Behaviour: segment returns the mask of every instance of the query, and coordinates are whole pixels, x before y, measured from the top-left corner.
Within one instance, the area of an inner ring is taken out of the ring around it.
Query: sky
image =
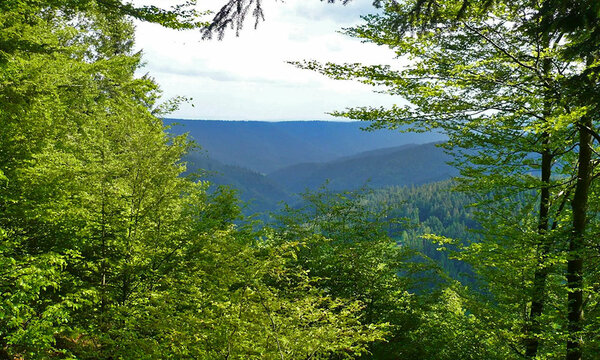
[[[371,0],[354,0],[345,6],[314,0],[264,0],[265,20],[254,29],[254,21],[250,18],[238,38],[233,31],[226,33],[224,40],[202,40],[198,30],[182,31],[169,30],[154,24],[136,23],[137,50],[142,50],[146,64],[141,73],[147,73],[156,80],[163,90],[165,98],[184,96],[192,99],[168,117],[188,119],[241,120],[344,120],[330,116],[327,112],[358,106],[387,106],[402,100],[385,94],[375,93],[373,87],[351,81],[333,80],[314,72],[296,68],[285,61],[308,60],[343,62],[359,62],[367,64],[394,64],[394,53],[386,48],[361,42],[339,32],[342,28],[361,23],[360,15],[374,11]],[[198,0],[201,8],[215,9],[225,0]],[[137,0],[136,4],[157,4],[157,0]]]

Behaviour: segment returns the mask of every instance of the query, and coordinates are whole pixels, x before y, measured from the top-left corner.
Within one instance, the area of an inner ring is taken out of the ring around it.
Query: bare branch
[[[217,39],[222,40],[225,34],[228,29],[234,30],[237,37],[243,27],[245,21],[249,13],[254,19],[254,27],[256,28],[260,22],[265,20],[263,6],[264,0],[228,0],[214,16],[209,25],[202,30],[202,39],[212,39],[215,33],[217,35]],[[346,5],[353,0],[319,0],[325,2],[332,4],[337,2]],[[381,7],[381,0],[373,0],[373,6],[377,7]],[[282,0],[273,0],[282,2]]]

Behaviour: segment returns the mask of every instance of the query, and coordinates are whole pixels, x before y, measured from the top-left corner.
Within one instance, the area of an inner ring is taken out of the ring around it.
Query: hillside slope
[[[227,185],[237,190],[239,194],[240,199],[248,205],[246,213],[250,214],[259,212],[272,211],[276,209],[278,204],[282,201],[291,201],[291,195],[281,188],[278,184],[274,183],[263,175],[249,169],[237,166],[223,164],[217,160],[211,159],[203,152],[197,151],[187,155],[184,159],[187,162],[188,172],[199,172],[204,180],[208,180],[212,186]]]
[[[211,158],[224,164],[240,166],[262,173],[268,173],[299,163],[326,162],[365,151],[410,144],[420,144],[443,140],[443,136],[435,133],[419,134],[405,133],[383,130],[367,132],[360,129],[368,124],[359,122],[297,121],[275,122],[247,121],[221,121],[165,119],[165,124],[179,124],[172,127],[170,131],[175,134],[188,133],[208,154]]]
[[[314,189],[329,181],[328,187],[333,190],[347,190],[359,188],[367,183],[369,187],[378,188],[399,185],[418,185],[448,179],[458,174],[457,170],[447,164],[450,159],[434,142],[422,145],[404,146],[367,152],[325,163],[307,163],[294,165],[268,174],[267,178],[293,194],[308,189]]]

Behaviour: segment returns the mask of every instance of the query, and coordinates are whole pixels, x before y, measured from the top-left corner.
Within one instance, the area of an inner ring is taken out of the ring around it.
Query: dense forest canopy
[[[518,359],[599,359],[600,335],[598,229],[598,126],[599,6],[597,1],[471,1],[437,0],[375,1],[382,11],[365,17],[363,24],[347,31],[349,35],[393,49],[404,60],[402,68],[306,62],[297,64],[339,79],[355,79],[408,99],[411,105],[388,108],[355,108],[338,112],[340,116],[369,121],[376,127],[421,131],[443,130],[450,140],[444,144],[461,173],[455,182],[364,192],[336,192],[325,189],[305,194],[303,207],[287,207],[274,224],[262,224],[242,215],[234,191],[223,187],[211,192],[203,177],[187,176],[183,158],[193,146],[185,135],[170,134],[160,117],[177,107],[176,101],[160,102],[160,88],[148,76],[136,77],[142,58],[134,51],[133,18],[169,27],[221,34],[230,26],[239,31],[246,13],[262,18],[261,1],[230,0],[209,24],[193,2],[178,3],[168,11],[154,6],[139,7],[117,0],[4,0],[0,4],[0,359]]]
[[[372,122],[373,128],[412,126],[416,131],[443,128],[451,140],[446,146],[454,154],[462,175],[460,182],[463,189],[483,195],[494,194],[491,200],[482,200],[478,209],[485,210],[479,218],[484,229],[484,239],[479,243],[465,247],[459,258],[473,262],[479,275],[487,280],[488,305],[482,300],[479,314],[489,320],[489,326],[503,332],[516,355],[531,358],[565,356],[569,359],[580,359],[585,351],[592,356],[597,342],[593,327],[596,293],[593,286],[597,272],[596,254],[597,224],[596,189],[598,132],[598,3],[594,2],[526,1],[386,1],[383,13],[365,17],[365,24],[347,30],[349,35],[393,49],[399,57],[407,60],[397,70],[386,66],[363,66],[359,64],[321,64],[313,62],[296,63],[301,67],[316,70],[337,79],[355,79],[409,99],[410,105],[387,108],[357,108],[340,111],[338,115]],[[583,316],[586,306],[590,312],[587,317]]]

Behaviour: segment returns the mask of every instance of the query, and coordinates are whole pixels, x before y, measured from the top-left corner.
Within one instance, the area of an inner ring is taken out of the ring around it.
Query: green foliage
[[[586,23],[571,27],[553,21],[565,18],[564,9],[581,9],[580,5],[558,6],[556,2],[504,1],[449,1],[386,1],[383,13],[365,16],[365,24],[347,30],[348,34],[379,45],[390,47],[402,61],[396,66],[303,62],[296,65],[323,73],[335,79],[353,79],[376,86],[384,92],[404,97],[410,103],[386,108],[361,107],[339,112],[335,115],[373,122],[371,127],[423,131],[441,129],[450,137],[446,147],[455,157],[455,165],[461,169],[460,187],[474,195],[477,210],[476,217],[483,229],[480,242],[462,245],[459,259],[470,263],[484,286],[469,308],[504,340],[502,352],[517,357],[553,357],[565,354],[565,343],[570,350],[569,359],[579,359],[586,334],[583,329],[584,292],[594,299],[596,291],[585,291],[584,263],[594,259],[590,229],[595,228],[598,210],[587,206],[593,194],[589,186],[597,176],[597,130],[597,51],[574,54],[573,49],[594,39],[597,25]],[[595,18],[591,6],[575,18]],[[562,320],[569,317],[568,325]]]
[[[101,3],[83,2],[72,8],[70,2],[24,3],[3,1],[0,22],[4,42],[0,71],[0,266],[0,357],[34,359],[64,358],[93,359],[271,358],[276,359],[351,357],[366,353],[368,344],[383,339],[386,324],[365,324],[360,320],[364,305],[359,299],[333,297],[315,285],[316,281],[297,262],[300,244],[282,242],[272,230],[233,225],[242,220],[235,193],[224,188],[208,195],[206,182],[195,182],[182,176],[186,168],[181,159],[191,146],[184,136],[168,136],[161,120],[155,117],[160,90],[150,79],[133,76],[140,65],[140,54],[131,54],[133,26],[121,16],[132,10],[115,1],[116,12],[105,13]]]
[[[394,233],[406,220],[394,217],[394,209],[409,208],[415,204],[400,203],[386,192],[352,192],[336,193],[322,189],[318,192],[304,194],[305,206],[297,209],[287,208],[286,212],[279,217],[280,227],[279,231],[287,242],[292,243],[304,239],[298,255],[298,263],[316,279],[316,285],[334,297],[358,299],[364,304],[361,319],[369,324],[388,324],[389,332],[384,341],[372,344],[369,349],[371,354],[363,358],[376,359],[417,358],[422,359],[449,359],[463,350],[457,339],[468,339],[477,335],[470,334],[464,329],[458,333],[460,325],[474,321],[465,316],[465,309],[462,305],[448,304],[449,299],[445,294],[454,293],[450,288],[453,282],[446,278],[435,263],[422,256],[411,247],[396,242],[389,234]],[[470,354],[475,358],[484,358],[487,349],[482,348]],[[441,334],[437,329],[442,319],[446,319],[447,332]],[[448,306],[458,313],[455,318],[447,319]]]
[[[163,343],[173,348],[175,358],[192,358],[211,359],[240,358],[293,359],[307,357],[320,358],[328,354],[341,351],[350,354],[363,352],[366,343],[381,338],[383,332],[376,327],[363,326],[358,320],[356,314],[362,308],[358,302],[333,299],[314,287],[306,272],[293,264],[297,252],[296,245],[274,246],[272,236],[268,234],[255,246],[249,246],[245,241],[255,241],[255,234],[236,234],[230,229],[207,233],[203,236],[201,245],[183,259],[182,269],[164,282],[165,286],[176,287],[155,301],[160,307],[151,310],[152,318],[149,323],[158,323],[167,325],[160,336],[166,337]],[[185,324],[185,331],[180,331],[180,324]]]
[[[222,187],[209,194],[207,183],[184,177],[186,166],[182,159],[191,146],[184,136],[167,135],[163,122],[154,115],[173,108],[174,103],[158,104],[160,90],[150,79],[133,75],[140,66],[140,55],[132,53],[133,29],[128,16],[177,28],[197,27],[197,14],[183,5],[168,11],[111,1],[9,1],[0,2],[0,311],[0,357],[34,359],[340,359],[344,358],[503,359],[518,357],[535,342],[538,359],[565,356],[564,340],[594,356],[598,340],[597,228],[598,188],[595,168],[583,173],[584,164],[595,164],[594,156],[582,157],[596,129],[595,105],[580,94],[569,108],[570,82],[587,76],[586,90],[594,86],[594,58],[585,63],[571,51],[593,37],[588,34],[580,38],[569,32],[563,43],[559,34],[533,37],[529,20],[544,22],[543,10],[527,2],[463,8],[455,1],[439,1],[435,25],[411,13],[416,3],[387,2],[383,13],[366,18],[367,23],[349,33],[395,49],[398,55],[413,58],[402,71],[378,66],[304,64],[338,78],[359,77],[363,82],[386,86],[391,93],[404,95],[413,105],[388,109],[350,109],[343,115],[375,121],[375,126],[411,125],[414,130],[445,129],[463,175],[460,186],[472,194],[448,196],[446,183],[417,188],[398,188],[365,194],[320,192],[304,195],[305,207],[287,210],[276,226],[262,226],[242,217],[234,191]],[[577,313],[563,300],[586,292],[587,320],[566,318]],[[478,281],[474,286],[459,273],[472,271]],[[536,315],[531,308],[542,297],[544,309]],[[585,259],[581,270],[572,270],[573,262]],[[421,29],[410,36],[396,30]],[[565,287],[565,263],[569,263],[569,279]],[[493,11],[493,20],[476,10]],[[478,211],[464,209],[473,200]],[[514,9],[532,10],[521,17]],[[461,13],[460,21],[451,20],[451,15]],[[450,251],[440,256],[437,247]]]
[[[390,229],[390,235],[399,243],[413,248],[434,261],[452,278],[460,281],[466,285],[474,285],[472,270],[466,263],[453,260],[449,257],[451,250],[457,250],[456,246],[446,244],[442,246],[435,239],[431,239],[431,235],[451,239],[455,242],[466,244],[478,241],[480,237],[477,232],[480,226],[475,219],[472,205],[474,198],[464,193],[453,191],[456,184],[450,180],[441,182],[422,185],[418,187],[393,187],[374,191],[368,198],[369,206],[374,209],[386,205],[389,209],[388,217],[404,220]]]

